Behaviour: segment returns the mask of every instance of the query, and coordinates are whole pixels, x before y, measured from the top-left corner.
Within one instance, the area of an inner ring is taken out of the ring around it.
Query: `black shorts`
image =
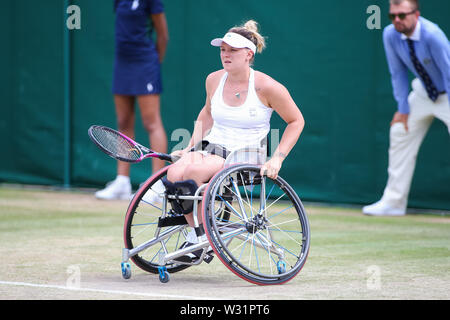
[[[205,151],[211,154],[220,156],[221,157],[225,159],[227,158],[227,156],[231,153],[227,149],[217,144],[210,143],[206,140],[202,140],[202,141],[196,144],[190,151]]]

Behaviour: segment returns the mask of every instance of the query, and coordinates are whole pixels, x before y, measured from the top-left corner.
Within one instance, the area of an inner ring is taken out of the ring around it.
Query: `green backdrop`
[[[164,92],[162,96],[162,114],[171,149],[180,142],[176,129],[192,130],[194,121],[205,100],[204,80],[209,73],[221,68],[218,50],[208,45],[211,39],[222,35],[231,27],[252,18],[259,22],[269,45],[262,55],[257,56],[254,68],[268,74],[285,85],[304,114],[306,126],[300,140],[284,164],[281,173],[305,201],[363,204],[379,200],[387,178],[387,157],[389,124],[396,107],[382,44],[382,28],[387,25],[388,0],[325,0],[321,1],[291,0],[280,1],[258,0],[166,0],[165,5],[171,38],[163,68]],[[114,48],[114,23],[113,0],[47,0],[38,2],[30,0],[2,0],[0,4],[0,33],[3,40],[0,56],[0,88],[1,104],[0,131],[1,135],[0,182],[84,187],[100,187],[115,176],[115,161],[99,151],[88,139],[87,130],[91,124],[100,124],[116,127],[111,85]],[[422,145],[410,195],[410,206],[450,210],[450,141],[447,129],[440,121],[435,121]],[[421,5],[422,15],[440,25],[446,34],[450,35],[450,1],[428,0]],[[68,4],[78,5],[81,10],[81,29],[67,30],[66,24]],[[132,165],[132,181],[136,186],[150,175],[151,161]],[[368,29],[365,22],[372,14],[365,12],[370,5],[378,5],[381,10],[381,29]],[[149,143],[137,117],[137,140],[144,144]],[[283,121],[275,114],[272,119],[272,128],[283,130]]]

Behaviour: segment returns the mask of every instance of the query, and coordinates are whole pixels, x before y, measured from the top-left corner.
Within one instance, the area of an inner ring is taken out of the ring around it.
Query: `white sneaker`
[[[362,210],[365,215],[380,216],[402,216],[406,214],[406,210],[405,209],[395,208],[388,205],[384,203],[381,200],[373,204],[369,205],[363,207]]]
[[[165,190],[165,188],[161,180],[158,180],[145,194],[142,198],[142,200],[146,202],[151,204],[158,205],[162,204]]]
[[[123,176],[117,176],[116,179],[108,183],[104,189],[100,190],[95,193],[96,198],[106,200],[130,200],[132,194],[131,191],[131,185],[129,177]]]

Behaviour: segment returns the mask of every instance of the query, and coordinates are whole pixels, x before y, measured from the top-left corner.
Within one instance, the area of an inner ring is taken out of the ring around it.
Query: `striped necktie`
[[[408,42],[410,56],[414,66],[416,70],[420,76],[425,86],[425,88],[429,97],[432,101],[436,101],[439,95],[439,94],[431,79],[429,75],[423,66],[420,62],[415,53],[414,44],[412,40],[411,39],[407,39],[407,44]]]

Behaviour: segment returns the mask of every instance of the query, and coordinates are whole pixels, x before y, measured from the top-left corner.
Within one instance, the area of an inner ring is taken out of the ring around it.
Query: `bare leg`
[[[171,182],[193,179],[198,186],[208,182],[213,176],[216,173],[223,168],[224,159],[215,155],[210,155],[204,156],[200,153],[196,152],[190,152],[186,154],[169,169],[167,177]],[[185,217],[191,227],[195,227],[193,213],[188,213]],[[197,215],[198,223],[202,225],[202,219],[201,215]],[[200,208],[200,201],[199,206]]]
[[[138,103],[140,108],[143,125],[146,130],[149,134],[150,148],[158,152],[167,153],[168,144],[167,140],[167,136],[163,125],[160,113],[160,95],[143,95],[138,97]],[[153,173],[159,170],[165,166],[165,162],[156,158],[152,158],[152,163]]]
[[[118,130],[129,137],[134,139],[134,131],[135,117],[134,104],[135,100],[133,96],[119,95],[114,95],[114,100],[115,104],[117,121],[118,125]],[[119,161],[117,163],[117,174],[119,175],[130,176],[130,164],[125,162]]]

